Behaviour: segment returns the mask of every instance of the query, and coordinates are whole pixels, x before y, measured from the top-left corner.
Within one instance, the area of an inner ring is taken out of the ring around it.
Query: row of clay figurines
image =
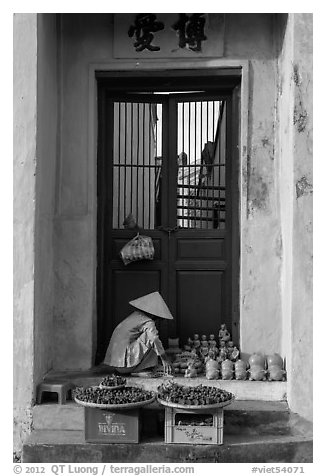
[[[222,324],[218,335],[219,347],[217,344],[214,334],[210,334],[208,340],[206,335],[202,335],[200,340],[199,334],[194,334],[193,339],[189,338],[187,339],[187,343],[183,349],[190,352],[195,351],[200,355],[204,361],[209,358],[214,360],[223,361],[229,359],[234,362],[239,358],[240,352],[231,339],[231,335],[227,329],[225,324]]]
[[[283,360],[281,356],[275,353],[267,356],[266,359],[262,354],[254,353],[249,358],[248,363],[240,359],[234,362],[228,359],[220,362],[211,358],[206,359],[205,366],[206,378],[210,380],[222,378],[224,380],[231,380],[235,378],[237,380],[246,380],[246,379],[258,381],[264,380],[275,381],[286,380],[286,372],[283,367]],[[185,377],[193,377],[197,376],[192,364],[189,360],[188,367],[185,373]]]

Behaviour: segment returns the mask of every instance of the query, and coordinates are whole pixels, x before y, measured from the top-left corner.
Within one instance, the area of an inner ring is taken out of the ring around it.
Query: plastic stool
[[[46,392],[57,393],[58,397],[58,404],[65,404],[66,402],[68,392],[72,390],[76,387],[73,383],[67,382],[43,382],[38,385],[37,392],[37,404],[42,404],[42,399],[43,393]]]

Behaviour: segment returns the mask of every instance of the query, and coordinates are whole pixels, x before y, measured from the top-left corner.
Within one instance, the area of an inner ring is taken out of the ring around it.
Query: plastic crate
[[[224,412],[222,408],[207,410],[183,410],[176,408],[165,407],[165,443],[199,444],[212,444],[223,445],[223,428]],[[203,420],[206,424],[202,424]]]
[[[111,411],[98,408],[89,408],[85,407],[85,441],[91,443],[139,443],[139,409],[131,410]]]

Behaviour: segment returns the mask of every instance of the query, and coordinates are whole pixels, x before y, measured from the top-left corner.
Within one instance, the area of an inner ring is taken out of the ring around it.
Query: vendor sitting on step
[[[147,371],[157,366],[159,356],[162,362],[165,373],[171,373],[171,366],[159,337],[155,323],[159,318],[166,319],[174,319],[170,312],[160,293],[156,291],[129,302],[136,310],[121,322],[115,329],[112,335],[103,363],[115,368],[116,371],[123,374]]]

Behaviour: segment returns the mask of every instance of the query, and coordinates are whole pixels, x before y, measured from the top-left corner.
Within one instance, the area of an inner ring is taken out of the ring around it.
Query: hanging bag
[[[124,264],[127,265],[134,261],[145,260],[154,260],[154,247],[153,242],[151,237],[146,236],[138,234],[123,247],[120,251],[120,256]]]

